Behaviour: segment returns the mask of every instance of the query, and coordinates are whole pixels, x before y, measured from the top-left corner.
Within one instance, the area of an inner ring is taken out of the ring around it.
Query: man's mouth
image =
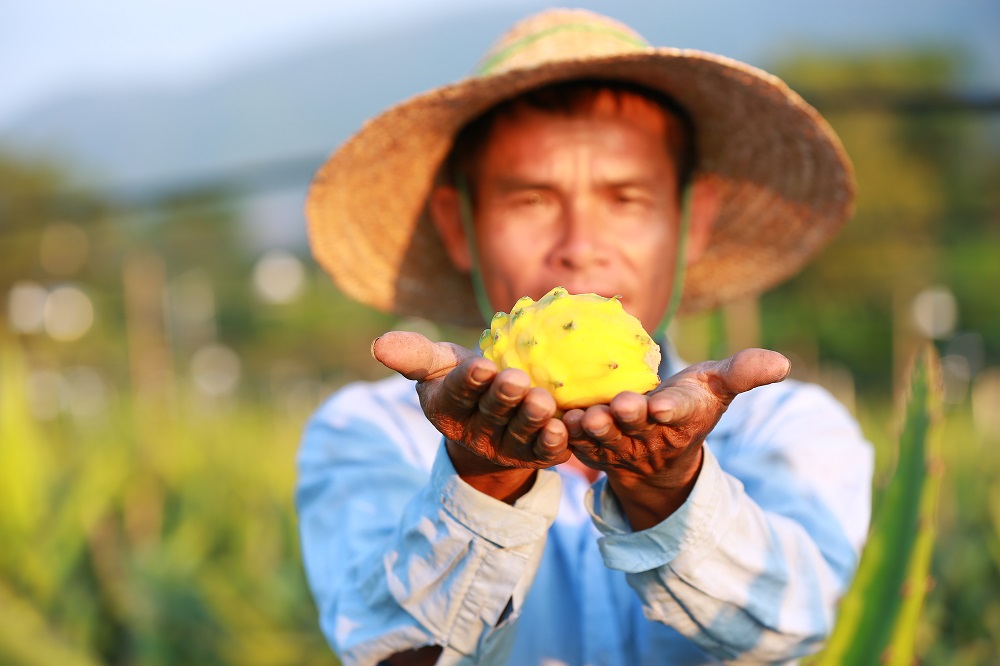
[[[607,285],[581,284],[567,283],[569,284],[558,285],[565,287],[571,294],[594,293],[605,298],[609,298],[617,296],[621,297],[622,302],[626,301],[621,291]]]

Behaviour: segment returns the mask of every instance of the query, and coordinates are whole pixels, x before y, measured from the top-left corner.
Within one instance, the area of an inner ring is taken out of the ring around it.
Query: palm
[[[721,362],[705,362],[690,367],[663,382],[659,388],[645,396],[628,392],[619,394],[607,405],[597,405],[584,410],[573,410],[562,417],[569,431],[571,450],[585,465],[608,472],[641,475],[651,480],[674,481],[676,476],[688,476],[701,459],[691,450],[711,432],[736,395],[761,385],[782,380],[788,371],[788,361],[778,353],[759,349],[749,349]]]
[[[434,343],[415,333],[393,332],[380,337],[373,345],[373,354],[385,365],[416,381],[421,406],[428,419],[445,437],[477,457],[498,466],[534,469],[549,467],[567,460],[571,456],[566,444],[565,427],[554,416],[556,408],[553,398],[543,389],[531,388],[526,374],[517,370],[498,371],[493,363],[462,347],[448,343]]]

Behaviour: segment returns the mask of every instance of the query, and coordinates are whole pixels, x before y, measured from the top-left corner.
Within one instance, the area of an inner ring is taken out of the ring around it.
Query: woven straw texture
[[[455,135],[465,124],[499,102],[541,85],[580,78],[621,80],[664,92],[686,108],[696,124],[700,177],[715,179],[723,200],[706,253],[688,269],[680,312],[694,312],[764,291],[797,272],[833,236],[850,214],[854,195],[853,172],[838,139],[818,113],[776,77],[737,61],[704,52],[645,46],[642,38],[621,23],[583,10],[550,10],[526,19],[502,36],[481,61],[477,75],[404,101],[371,119],[335,152],[316,174],[306,205],[310,241],[315,257],[346,295],[380,310],[472,327],[483,325],[469,277],[454,270],[434,229],[425,214],[425,201]]]

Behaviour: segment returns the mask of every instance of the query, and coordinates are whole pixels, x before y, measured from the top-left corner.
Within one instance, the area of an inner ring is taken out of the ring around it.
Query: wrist
[[[453,466],[460,478],[475,489],[508,504],[512,504],[532,488],[537,470],[511,467],[499,465],[470,451],[455,441],[446,438],[446,449]]]
[[[690,495],[698,478],[704,458],[702,444],[691,447],[672,461],[670,467],[657,474],[642,474],[620,470],[607,470],[608,483],[635,532],[650,528],[666,519],[680,508]]]

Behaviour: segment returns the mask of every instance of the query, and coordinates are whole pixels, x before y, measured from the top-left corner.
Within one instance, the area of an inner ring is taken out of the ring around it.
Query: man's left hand
[[[562,417],[570,436],[569,446],[584,465],[604,471],[634,530],[639,531],[659,523],[679,508],[687,498],[697,479],[703,457],[701,445],[736,396],[753,388],[783,380],[790,369],[790,362],[779,353],[762,349],[746,349],[723,361],[708,361],[691,366],[666,380],[647,396],[631,392],[620,393],[609,404],[571,410]]]

